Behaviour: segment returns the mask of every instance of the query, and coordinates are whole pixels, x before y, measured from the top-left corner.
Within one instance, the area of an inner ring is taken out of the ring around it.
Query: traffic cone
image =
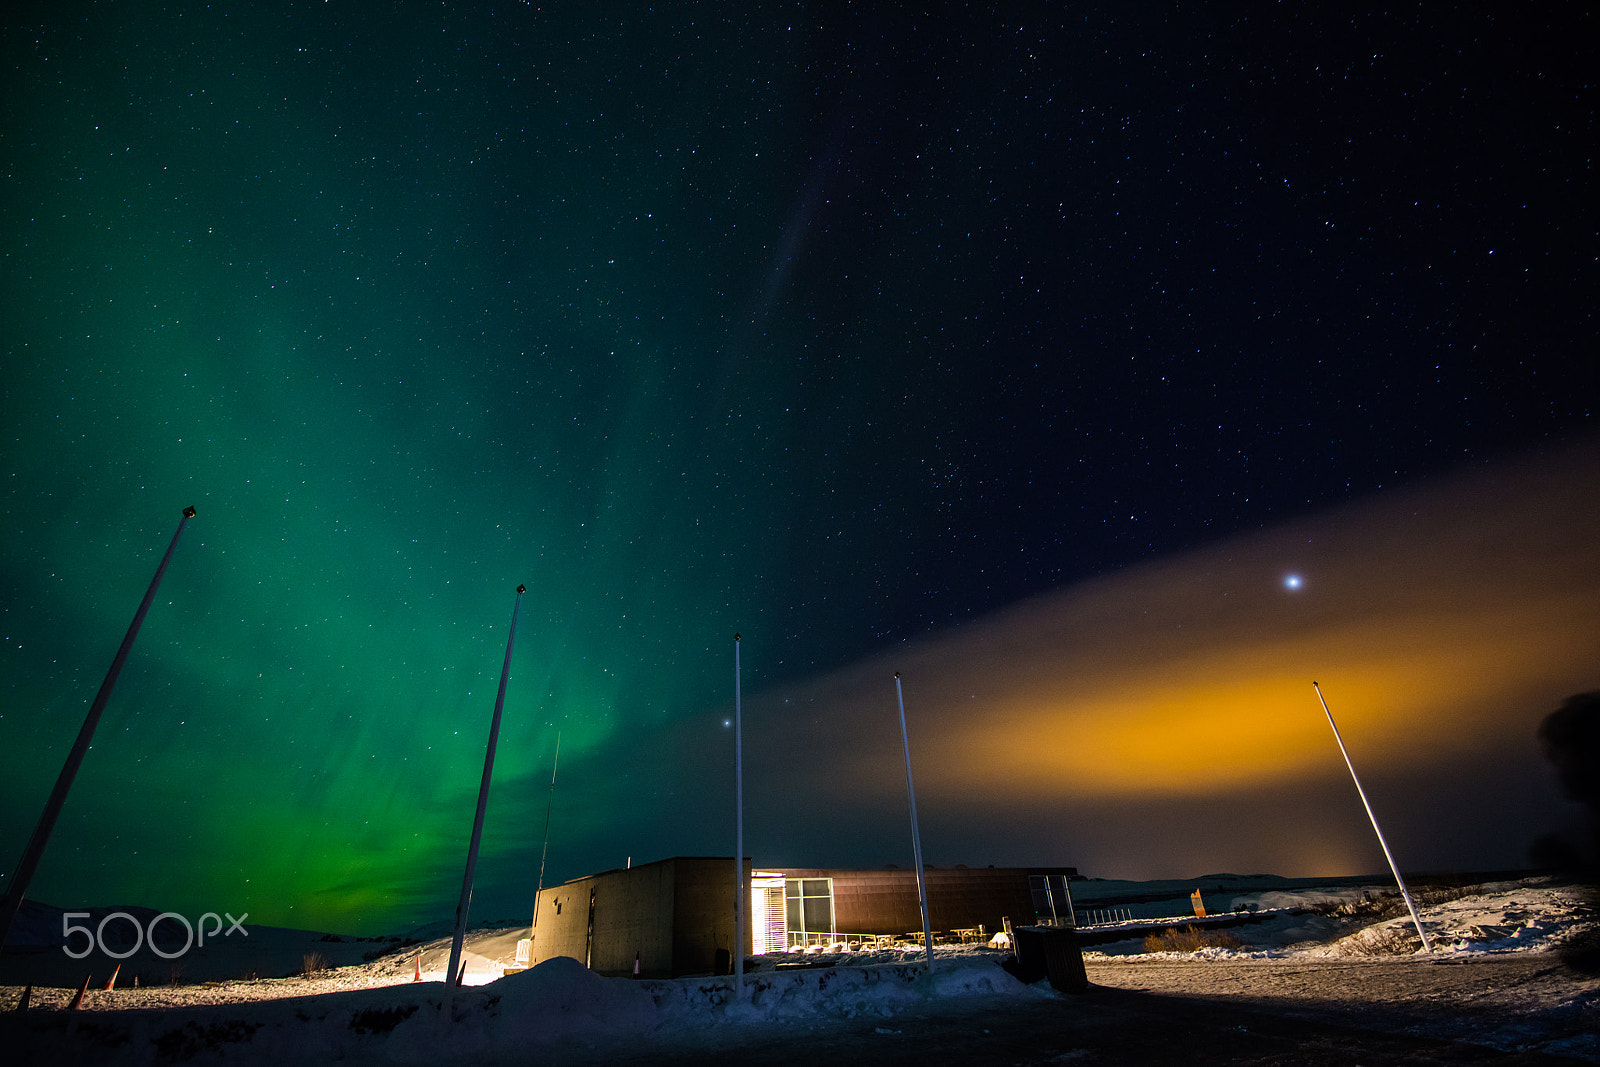
[[[416,955],[416,961],[413,982],[421,982],[423,979],[420,964],[420,949]]]
[[[27,1012],[29,1009],[33,985],[30,982],[25,988],[23,992],[17,1008],[17,1012]]]
[[[86,974],[85,978],[70,1006],[69,1010],[75,1011],[80,1009],[92,975]]]
[[[119,963],[103,988],[106,991],[112,991],[116,980],[120,971],[120,963]]]

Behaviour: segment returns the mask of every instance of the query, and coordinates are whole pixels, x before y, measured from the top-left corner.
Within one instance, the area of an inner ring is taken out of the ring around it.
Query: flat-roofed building
[[[574,958],[601,974],[658,977],[730,973],[734,935],[735,868],[732,857],[677,857],[575,879],[539,893],[531,939],[520,957],[530,966],[559,955]],[[747,859],[743,868],[751,905],[743,949],[748,956],[815,944],[920,937],[922,928],[916,873],[911,869],[752,868]],[[938,934],[966,939],[995,933],[1007,917],[1016,925],[1069,916],[1067,880],[1077,873],[1074,867],[955,867],[926,868],[930,926]]]

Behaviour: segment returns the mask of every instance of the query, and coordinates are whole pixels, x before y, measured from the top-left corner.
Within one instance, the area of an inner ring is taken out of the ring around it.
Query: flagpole
[[[0,946],[4,945],[21,904],[106,706],[188,521],[196,515],[195,507],[183,508],[182,518],[153,577],[73,744],[0,907]]]
[[[1386,859],[1399,887],[1420,937],[1424,951],[1431,952],[1431,946],[1419,918],[1411,896],[1381,831],[1377,819],[1361,785],[1330,710],[1317,682],[1312,683],[1332,729],[1342,755],[1350,772],[1359,796],[1367,813]]]
[[[744,876],[743,814],[742,797],[742,698],[740,668],[740,633],[734,634],[735,667],[735,782],[736,804],[735,891],[735,929],[733,959],[734,992],[736,1000],[742,994],[744,967],[744,942],[749,891]]]
[[[525,585],[518,585],[516,592],[502,672],[491,722],[473,827],[471,834],[463,884],[456,915],[456,923],[445,981],[441,1015],[446,1024],[450,1023],[453,991],[457,983],[467,920],[469,912],[475,868],[479,849],[509,673],[521,599],[526,591]]]
[[[894,675],[905,756],[907,784],[915,863],[918,883],[919,901],[923,922],[926,958],[930,971],[933,963],[931,928],[924,866],[915,804],[914,789],[900,673],[896,671]]]

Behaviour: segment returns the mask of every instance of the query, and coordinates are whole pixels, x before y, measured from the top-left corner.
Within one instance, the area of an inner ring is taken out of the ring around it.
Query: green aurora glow
[[[6,543],[6,751],[38,753],[2,778],[9,842],[25,832],[184,504],[199,508],[83,771],[33,896],[74,900],[98,884],[184,910],[247,909],[259,920],[355,928],[423,914],[459,876],[462,813],[470,817],[515,583],[530,584],[500,752],[489,852],[530,843],[513,818],[540,810],[557,730],[573,771],[617,735],[727,699],[732,629],[757,634],[780,567],[761,548],[787,495],[755,473],[796,431],[759,425],[789,400],[738,380],[708,381],[707,354],[726,348],[721,312],[659,280],[716,262],[730,275],[763,264],[760,241],[697,240],[693,174],[632,195],[672,221],[652,224],[607,197],[581,209],[548,210],[605,187],[607,174],[537,163],[585,147],[570,134],[606,110],[597,99],[515,139],[489,128],[482,98],[509,90],[504,74],[433,55],[420,27],[372,47],[414,56],[418,67],[386,73],[308,58],[289,19],[100,9],[45,36],[11,101],[30,150],[18,154],[8,221],[7,472],[12,488]],[[422,113],[359,121],[415,77],[438,83],[414,92]],[[514,172],[532,177],[502,197],[474,187]],[[610,165],[632,182],[643,164],[624,151]],[[634,151],[646,159],[674,137],[659,131]]]

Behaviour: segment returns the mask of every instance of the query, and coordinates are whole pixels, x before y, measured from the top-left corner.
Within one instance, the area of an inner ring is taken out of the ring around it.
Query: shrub
[[[328,962],[321,952],[312,951],[303,954],[303,972],[305,976],[309,977],[328,968]]]
[[[1366,955],[1408,955],[1416,953],[1421,947],[1421,938],[1409,929],[1402,927],[1390,927],[1375,933],[1368,941],[1366,947]]]
[[[1174,928],[1169,928],[1160,933],[1146,936],[1144,940],[1145,952],[1168,952],[1191,953],[1207,948],[1239,949],[1243,944],[1234,936],[1224,931],[1206,931],[1190,925]]]
[[[1391,956],[1415,954],[1421,947],[1421,940],[1411,927],[1402,925],[1372,926],[1335,942],[1334,954],[1341,956]]]
[[[1309,905],[1308,910],[1320,915],[1364,919],[1379,921],[1406,915],[1409,911],[1401,894],[1395,889],[1374,894],[1369,891],[1360,900],[1328,900]],[[1412,899],[1418,909],[1462,899],[1482,890],[1482,886],[1432,886],[1412,890]]]

